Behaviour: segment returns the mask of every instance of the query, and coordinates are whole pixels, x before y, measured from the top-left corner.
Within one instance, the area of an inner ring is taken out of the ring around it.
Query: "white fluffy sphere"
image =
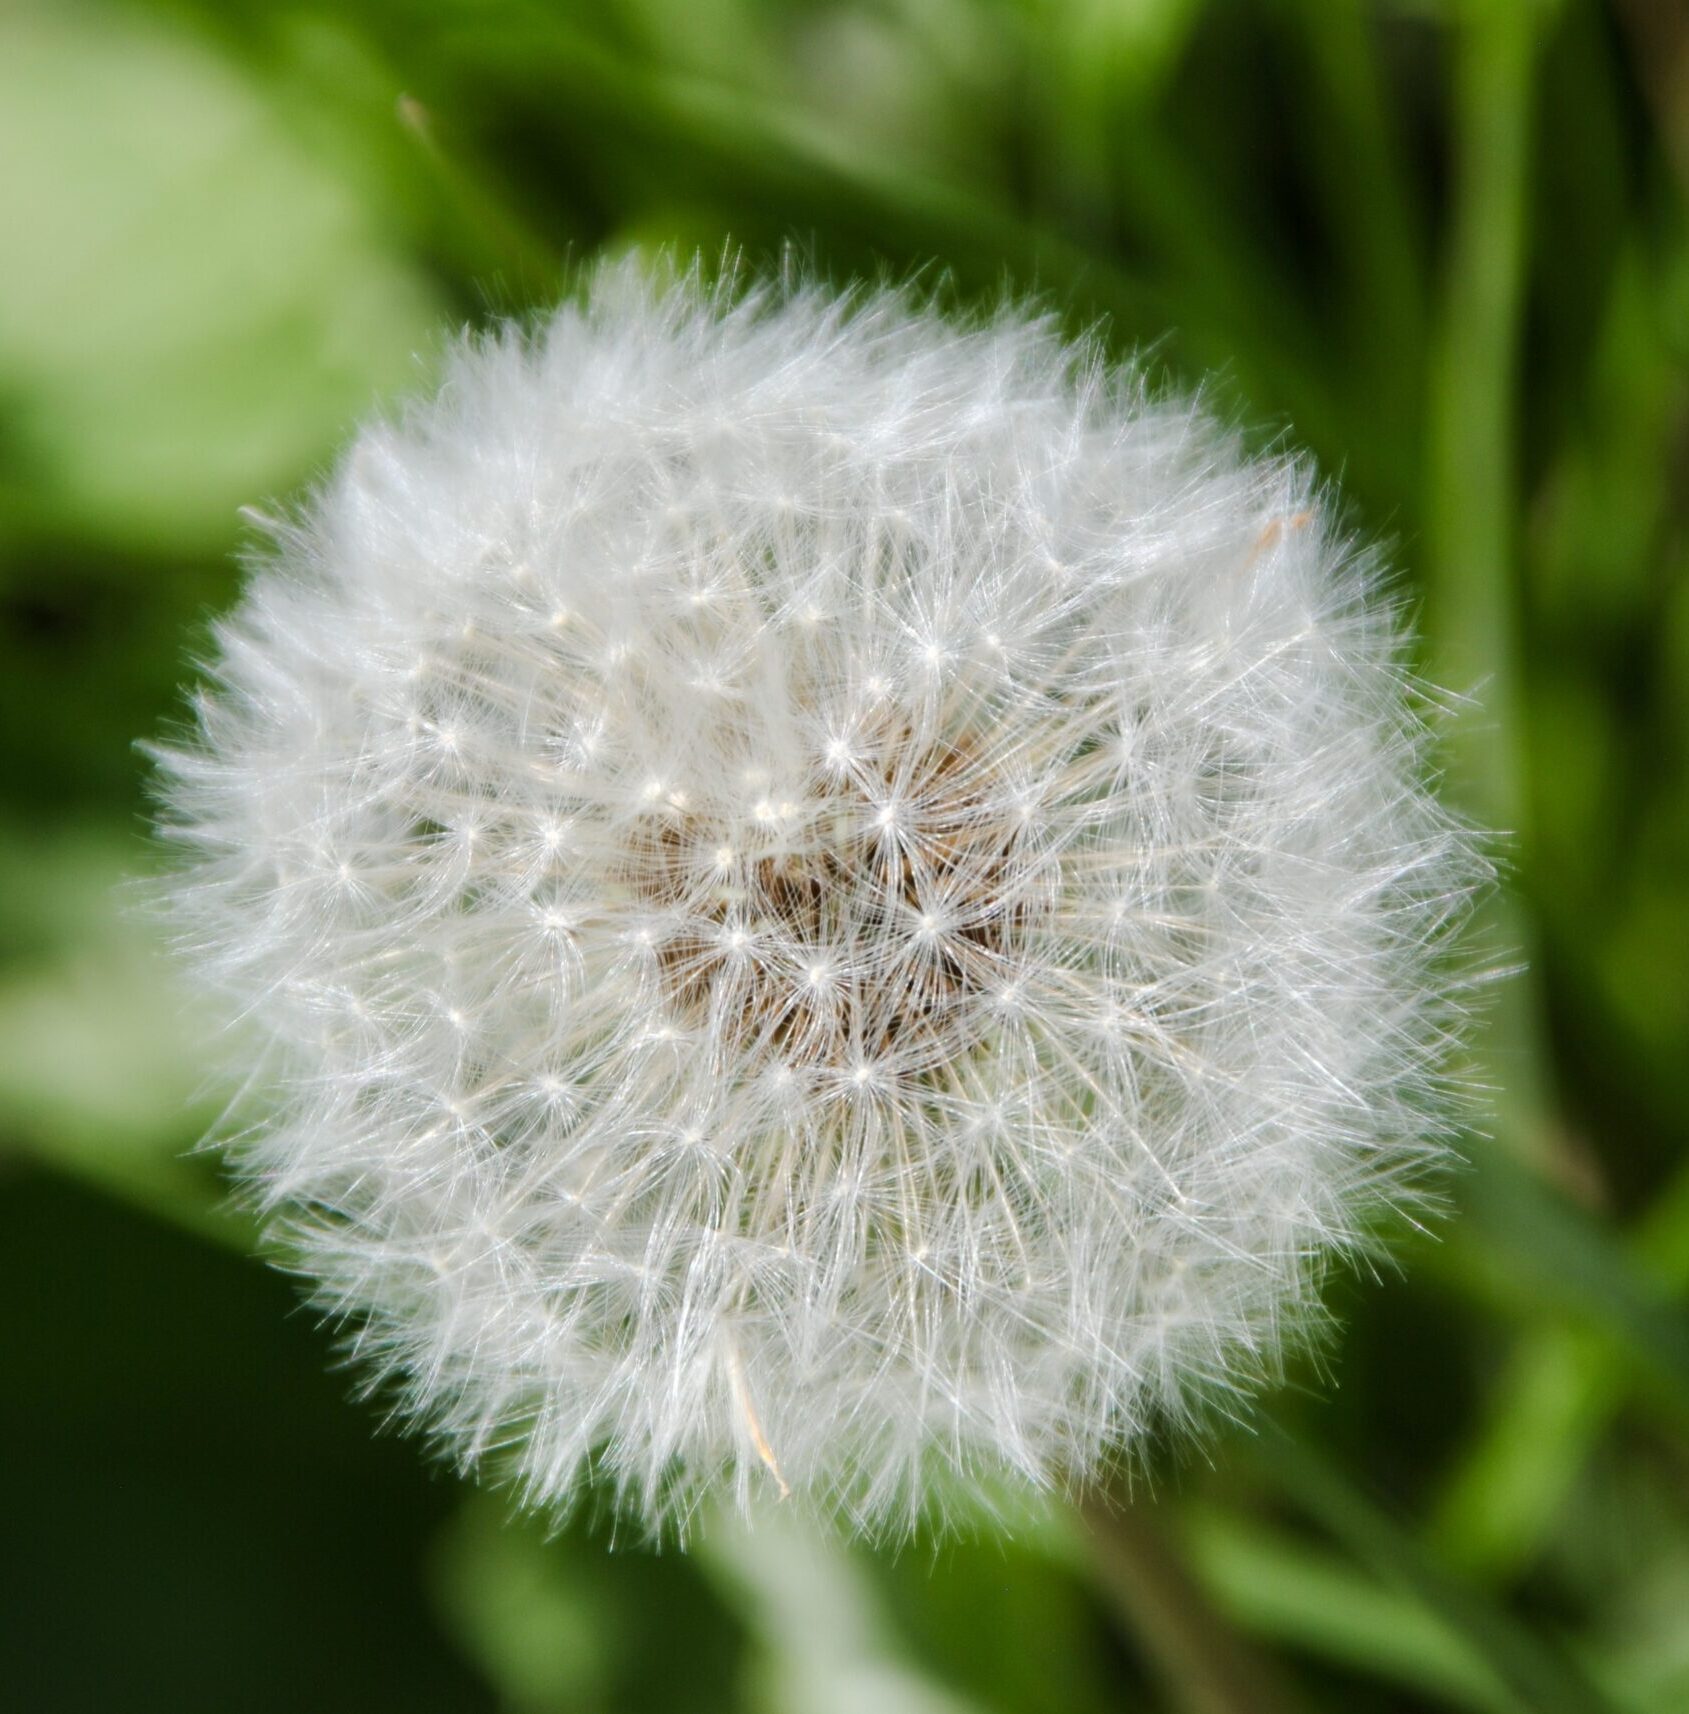
[[[1437,951],[1478,876],[1472,843],[1431,797],[1396,624],[1299,463],[1249,457],[1198,405],[1163,399],[1017,311],[965,328],[897,294],[709,293],[694,278],[659,287],[627,267],[603,272],[536,335],[510,329],[459,345],[436,398],[369,430],[260,565],[219,640],[195,738],[164,756],[171,823],[193,852],[172,890],[197,966],[257,1029],[267,1118],[236,1146],[290,1250],[411,1410],[470,1464],[495,1450],[537,1503],[567,1502],[595,1471],[650,1525],[679,1523],[712,1491],[798,1493],[870,1530],[904,1529],[951,1476],[1011,1471],[1038,1485],[1083,1480],[1149,1425],[1267,1371],[1320,1271],[1436,1152],[1438,1067],[1452,1010]]]

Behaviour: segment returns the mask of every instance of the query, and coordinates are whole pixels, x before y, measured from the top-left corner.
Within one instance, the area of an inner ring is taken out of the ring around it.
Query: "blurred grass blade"
[[[1267,1420],[1251,1450],[1261,1468],[1277,1486],[1375,1576],[1408,1594],[1469,1645],[1512,1696],[1522,1714],[1616,1714],[1613,1707],[1572,1658],[1548,1639],[1534,1634],[1477,1589],[1448,1574],[1411,1535],[1359,1489],[1336,1465]]]
[[[1524,1568],[1539,1551],[1579,1472],[1584,1468],[1608,1422],[1631,1391],[1635,1371],[1624,1350],[1583,1328],[1556,1326],[1530,1332],[1510,1360],[1491,1395],[1487,1415],[1449,1477],[1430,1526],[1430,1539],[1443,1557],[1466,1572],[1499,1580]],[[1687,1167],[1654,1205],[1628,1249],[1641,1273],[1677,1295],[1689,1288],[1689,1171]]]
[[[527,9],[503,8],[499,26],[439,33],[431,57],[452,80],[471,73],[610,157],[670,163],[672,201],[699,193],[726,199],[740,238],[786,239],[812,221],[815,232],[851,238],[877,253],[925,262],[937,255],[970,289],[1036,289],[1113,318],[1112,334],[1126,346],[1158,340],[1175,329],[1197,366],[1233,370],[1253,398],[1273,401],[1294,421],[1299,436],[1334,453],[1341,444],[1341,416],[1312,356],[1318,343],[1281,291],[1263,289],[1262,268],[1217,214],[1202,215],[1203,191],[1146,130],[1137,143],[1156,152],[1135,167],[1131,201],[1177,265],[1169,279],[1130,272],[1117,261],[1020,216],[980,191],[879,158],[865,139],[846,145],[806,115],[755,93],[628,61],[580,30]],[[777,208],[782,216],[773,230],[765,216]]]
[[[1514,1714],[1517,1703],[1502,1681],[1464,1637],[1411,1595],[1358,1576],[1350,1561],[1214,1506],[1187,1506],[1183,1537],[1193,1568],[1211,1596],[1236,1623],[1275,1642],[1439,1698],[1476,1714]]]
[[[1628,1367],[1599,1341],[1578,1330],[1556,1327],[1531,1333],[1501,1371],[1490,1398],[1490,1416],[1473,1438],[1446,1484],[1427,1529],[1427,1539],[1438,1555],[1465,1574],[1496,1584],[1523,1569],[1534,1556],[1624,1387],[1612,1385]]]
[[[1428,309],[1423,235],[1411,201],[1395,107],[1388,95],[1379,58],[1377,9],[1359,0],[1274,0],[1291,22],[1312,75],[1308,97],[1316,122],[1298,129],[1310,180],[1324,202],[1324,228],[1345,281],[1347,357],[1372,379],[1353,395],[1368,407],[1355,431],[1381,440],[1380,455],[1393,469],[1397,492],[1418,498]],[[1344,148],[1330,146],[1334,133],[1346,139]]]
[[[1623,1354],[1674,1410],[1689,1416],[1689,1321],[1661,1285],[1638,1270],[1620,1244],[1602,1226],[1501,1149],[1492,1149],[1462,1188],[1463,1217],[1450,1231],[1443,1256],[1432,1258],[1433,1265],[1453,1269],[1495,1302],[1539,1314],[1547,1309],[1591,1329]]]
[[[1518,661],[1522,640],[1518,613],[1516,393],[1523,318],[1529,146],[1543,6],[1523,0],[1471,0],[1454,11],[1454,206],[1443,296],[1430,367],[1426,466],[1427,594],[1434,672],[1457,693],[1476,695],[1483,714],[1460,722],[1450,746],[1450,784],[1482,824],[1521,841],[1527,834],[1526,738]],[[1502,984],[1493,1001],[1484,1048],[1503,1094],[1496,1116],[1506,1146],[1543,1161],[1557,1138],[1544,1065],[1543,1003],[1535,972],[1534,924],[1512,894],[1501,894],[1489,909],[1492,933],[1507,957],[1526,960],[1527,970]]]
[[[733,186],[737,200],[783,210],[788,231],[799,213],[913,243],[927,255],[942,255],[978,283],[1013,279],[1060,289],[1084,282],[1086,297],[1120,317],[1125,329],[1139,338],[1159,333],[1168,321],[1160,294],[1114,265],[1009,214],[979,194],[837,145],[800,115],[781,112],[764,98],[625,61],[559,20],[501,6],[499,23],[438,32],[428,57],[454,78],[468,74],[524,104],[565,118],[572,132],[591,132],[598,150],[625,150],[668,163],[677,197],[698,180]]]
[[[396,103],[397,122],[413,143],[458,240],[463,262],[481,279],[504,277],[520,283],[522,299],[545,302],[561,294],[566,276],[562,253],[492,192],[485,171],[476,171],[459,158],[454,139],[443,139],[433,114],[412,96],[401,96]]]

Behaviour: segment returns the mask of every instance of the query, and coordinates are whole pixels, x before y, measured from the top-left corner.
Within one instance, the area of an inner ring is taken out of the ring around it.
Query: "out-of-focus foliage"
[[[1042,1714],[1118,1707],[1680,1711],[1689,1694],[1689,614],[1689,13],[1645,0],[389,0],[7,0],[0,23],[0,1247],[3,1654],[21,1708],[954,1711]],[[774,1530],[653,1557],[589,1516],[550,1537],[386,1435],[278,1277],[242,1257],[250,1236],[191,1145],[215,1115],[192,1018],[113,888],[147,864],[139,738],[167,719],[203,622],[233,595],[243,502],[270,508],[324,469],[356,419],[427,379],[445,326],[544,305],[600,250],[735,244],[844,278],[922,273],[962,303],[1025,291],[1180,380],[1200,377],[1262,444],[1287,430],[1343,481],[1360,532],[1387,539],[1426,621],[1427,670],[1476,702],[1454,716],[1449,765],[1474,813],[1512,831],[1491,946],[1531,968],[1500,992],[1481,1067],[1497,1098],[1439,1239],[1415,1246],[1400,1277],[1335,1281],[1327,1370],[1262,1407],[1295,1436],[1219,1434],[1200,1460],[1168,1450],[1149,1498],[1089,1530],[1062,1516],[888,1559]]]

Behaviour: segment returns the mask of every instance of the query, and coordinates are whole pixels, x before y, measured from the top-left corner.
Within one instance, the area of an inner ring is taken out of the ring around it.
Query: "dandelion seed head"
[[[1483,871],[1473,843],[1433,796],[1397,618],[1303,463],[1256,457],[1197,404],[1161,396],[1019,310],[964,327],[896,293],[712,291],[608,268],[536,334],[506,328],[457,347],[438,395],[374,427],[263,557],[219,638],[194,738],[162,754],[168,822],[190,853],[170,887],[185,946],[258,1039],[268,1117],[234,1146],[280,1237],[410,1412],[469,1464],[497,1457],[538,1505],[565,1507],[596,1477],[650,1527],[684,1526],[703,1497],[787,1495],[877,1534],[902,1532],[957,1478],[1080,1483],[1151,1430],[1270,1373],[1286,1338],[1315,1319],[1322,1263],[1359,1243],[1379,1208],[1411,1198],[1442,1146],[1447,1051],[1461,1014],[1443,956]]]

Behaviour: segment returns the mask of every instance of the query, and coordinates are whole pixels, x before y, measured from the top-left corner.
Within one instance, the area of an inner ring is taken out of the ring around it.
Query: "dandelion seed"
[[[1269,1373],[1285,1338],[1315,1319],[1321,1262],[1356,1245],[1379,1207],[1410,1198],[1441,1147],[1445,1053],[1461,1012],[1440,961],[1483,873],[1473,843],[1433,798],[1397,620],[1303,464],[1248,457],[1222,426],[1016,311],[964,328],[896,294],[709,293],[693,278],[660,288],[613,268],[534,336],[507,329],[460,346],[437,398],[375,428],[275,541],[221,635],[194,740],[161,755],[170,823],[190,851],[171,897],[196,966],[260,1032],[272,1115],[234,1147],[281,1238],[415,1417],[470,1464],[499,1447],[537,1504],[566,1506],[596,1473],[650,1526],[683,1525],[703,1495],[785,1494],[878,1533],[904,1530],[959,1476],[1079,1483],[1148,1430]]]

